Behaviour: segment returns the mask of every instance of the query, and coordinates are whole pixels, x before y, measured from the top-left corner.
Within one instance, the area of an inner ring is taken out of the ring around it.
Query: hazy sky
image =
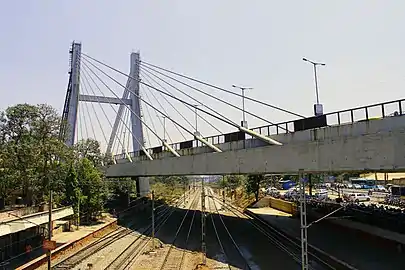
[[[82,42],[84,52],[128,73],[130,52],[140,50],[142,59],[160,66],[172,69],[232,90],[231,85],[236,84],[253,87],[247,95],[304,115],[312,115],[312,105],[315,101],[313,71],[310,65],[302,61],[302,57],[326,63],[326,67],[318,68],[320,97],[326,112],[368,104],[404,98],[405,80],[405,41],[403,27],[405,23],[405,3],[401,1],[344,0],[338,1],[274,1],[270,0],[254,1],[220,0],[204,1],[140,1],[130,0],[104,1],[74,0],[66,1],[2,0],[0,11],[0,110],[17,103],[48,103],[62,110],[68,78],[68,50],[73,39]],[[247,102],[246,109],[275,122],[291,119],[295,117]],[[213,103],[199,95],[194,95],[230,117],[236,122],[241,121],[241,112]],[[237,105],[241,103],[240,98],[231,97],[209,90]],[[167,124],[174,141],[182,140],[175,128]],[[216,134],[214,130],[202,124],[201,129],[204,135]],[[249,126],[264,124],[249,117]],[[193,115],[189,111],[186,116],[193,122]],[[226,131],[232,129],[223,125],[217,125]],[[107,121],[103,119],[103,124],[108,131]],[[175,119],[182,119],[170,111]]]

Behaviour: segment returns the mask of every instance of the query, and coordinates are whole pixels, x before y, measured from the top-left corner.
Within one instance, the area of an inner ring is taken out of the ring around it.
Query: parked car
[[[362,193],[348,193],[343,195],[346,201],[349,201],[357,203],[359,202],[370,201],[371,197],[366,194]]]
[[[267,188],[266,192],[268,195],[276,197],[280,195],[280,191],[276,188],[274,187],[270,187],[268,188]]]
[[[316,194],[314,194],[317,199],[327,199],[328,197],[328,190],[324,189],[319,189],[321,190],[318,190],[314,193]]]
[[[378,192],[388,192],[388,191],[384,186],[380,185],[376,185],[373,189],[373,191]]]

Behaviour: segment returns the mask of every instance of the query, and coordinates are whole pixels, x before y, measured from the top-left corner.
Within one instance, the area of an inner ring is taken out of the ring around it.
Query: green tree
[[[101,167],[104,159],[103,154],[102,156],[100,148],[100,144],[97,140],[91,139],[85,139],[87,140],[82,140],[78,142],[75,146],[75,149],[79,158],[85,158],[92,162],[96,167]]]
[[[225,189],[228,188],[228,184],[227,179],[226,177],[221,177],[219,181],[219,186],[221,189]]]
[[[242,175],[227,175],[229,176],[225,176],[227,185],[228,188],[234,191],[237,188],[242,185],[246,177]]]
[[[89,221],[99,216],[103,209],[104,201],[106,197],[106,188],[100,172],[94,165],[91,161],[86,158],[81,158],[77,163],[77,172],[79,184],[81,190],[81,194],[83,199],[81,205],[81,209],[82,209],[87,221]]]
[[[12,177],[18,186],[16,188],[22,189],[23,196],[27,205],[33,205],[33,189],[36,185],[35,181],[38,177],[35,173],[37,167],[38,151],[32,127],[38,116],[38,107],[26,104],[19,104],[15,106],[7,108],[5,114],[7,121],[4,127],[5,136],[7,141],[5,156],[8,162],[8,167],[9,177]]]
[[[250,176],[249,174],[245,182],[245,188],[247,193],[250,194],[254,194],[256,202],[259,198],[259,192],[261,183],[264,181],[264,176],[261,174],[251,174]]]

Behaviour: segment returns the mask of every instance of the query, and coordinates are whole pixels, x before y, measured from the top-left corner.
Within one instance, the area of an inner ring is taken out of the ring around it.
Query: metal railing
[[[357,122],[373,120],[389,117],[403,115],[405,106],[405,99],[401,99],[399,100],[391,101],[347,109],[324,114],[327,119],[328,126],[351,124]],[[270,125],[255,127],[252,130],[262,135],[269,136],[294,132],[294,121],[299,119],[294,119],[296,120],[287,121]],[[225,143],[225,134],[215,135],[204,138],[209,142],[214,145]],[[133,158],[136,157],[140,160],[145,160],[148,158],[142,155],[138,152],[132,152],[128,154]],[[177,151],[181,151],[180,144],[183,142],[178,142],[169,145]],[[198,140],[193,140],[193,148],[205,146]],[[124,159],[126,158],[125,154],[119,154],[114,156],[116,160]],[[147,149],[153,158],[158,158],[161,153],[152,153],[151,149]],[[168,152],[164,148],[163,153]],[[248,138],[252,138],[249,135]]]

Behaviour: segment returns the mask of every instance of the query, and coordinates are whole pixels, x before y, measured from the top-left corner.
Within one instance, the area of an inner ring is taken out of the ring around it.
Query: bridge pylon
[[[132,52],[130,56],[130,73],[123,94],[121,98],[81,94],[80,87],[81,67],[82,53],[81,55],[82,44],[77,42],[73,42],[69,51],[70,68],[69,73],[69,79],[62,116],[62,122],[60,130],[60,138],[65,141],[66,145],[73,146],[75,143],[77,128],[77,122],[79,102],[107,103],[112,104],[119,105],[117,113],[108,143],[106,149],[106,155],[111,155],[114,141],[117,137],[118,128],[120,123],[125,121],[123,115],[126,108],[130,114],[131,123],[129,133],[132,137],[132,152],[138,152],[144,145],[144,140],[143,127],[141,119],[141,101],[139,97],[139,84],[140,78],[139,74],[140,52]],[[149,178],[136,178],[137,193],[141,196],[146,195],[149,191]],[[123,149],[123,151],[127,151],[131,149]]]

